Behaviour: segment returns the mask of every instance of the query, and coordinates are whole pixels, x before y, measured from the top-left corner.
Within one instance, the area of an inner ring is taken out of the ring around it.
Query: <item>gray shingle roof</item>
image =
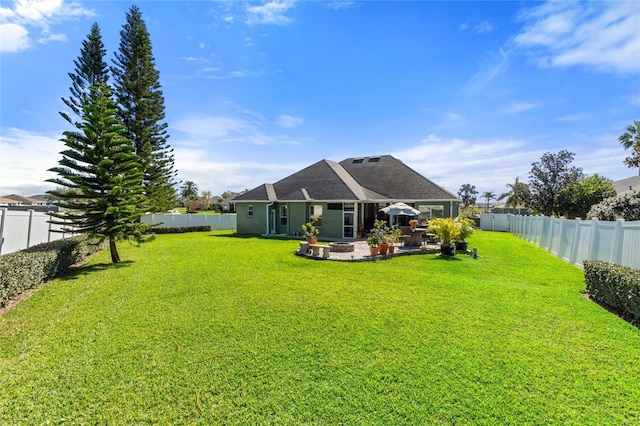
[[[303,169],[271,185],[264,184],[237,197],[235,201],[301,201],[316,200],[328,201],[409,200],[444,200],[449,201],[458,200],[455,195],[427,179],[392,156],[385,155],[376,157],[350,158],[338,163],[328,160],[322,160]]]

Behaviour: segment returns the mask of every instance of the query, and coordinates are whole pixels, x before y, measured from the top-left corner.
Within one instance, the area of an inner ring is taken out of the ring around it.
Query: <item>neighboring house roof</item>
[[[617,193],[619,194],[627,192],[636,190],[640,191],[640,176],[634,176],[628,178],[613,182],[614,187]]]
[[[0,205],[12,205],[17,204],[16,200],[11,199],[3,196],[4,197],[0,197]]]
[[[390,155],[373,157],[350,158],[338,163],[325,159],[311,165],[273,184],[264,184],[236,197],[235,201],[307,201],[311,200],[340,201],[424,200],[436,200],[459,201],[455,195],[427,179]]]
[[[15,194],[12,194],[3,196],[1,198],[13,200],[14,205],[15,203],[25,205],[39,205],[44,203],[40,200],[22,196]]]

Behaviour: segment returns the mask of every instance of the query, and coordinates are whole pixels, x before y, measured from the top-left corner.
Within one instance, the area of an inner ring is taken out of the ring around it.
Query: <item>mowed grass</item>
[[[385,261],[345,263],[309,260],[292,255],[299,242],[240,237],[221,232],[161,236],[139,247],[120,245],[124,265],[111,266],[108,251],[100,254],[72,275],[53,281],[0,318],[0,424],[326,424],[640,424],[640,331],[583,297],[583,271],[507,233],[477,232],[469,242],[479,250],[479,260],[462,255],[447,261],[435,255],[405,256]]]

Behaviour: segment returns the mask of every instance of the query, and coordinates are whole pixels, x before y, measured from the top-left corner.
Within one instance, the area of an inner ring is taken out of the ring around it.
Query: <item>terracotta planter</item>
[[[395,246],[393,245],[389,245],[388,252],[390,254],[394,253],[395,251]]]
[[[310,244],[316,244],[317,242],[317,237],[307,237],[307,242]]]
[[[375,256],[378,255],[379,251],[379,247],[377,246],[370,246],[370,252],[371,256]]]
[[[386,255],[388,251],[389,247],[389,244],[387,243],[381,243],[379,246],[379,254],[382,255]]]

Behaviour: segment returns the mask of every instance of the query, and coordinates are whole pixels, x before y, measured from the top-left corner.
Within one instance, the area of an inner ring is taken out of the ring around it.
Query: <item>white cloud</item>
[[[450,112],[446,115],[446,119],[450,122],[455,122],[462,121],[464,118],[464,116],[460,114],[452,112]]]
[[[0,36],[2,36],[2,44],[0,51],[9,52],[17,52],[27,49],[32,45],[28,28],[40,28],[41,36],[37,38],[39,43],[46,43],[50,41],[66,41],[66,35],[58,33],[52,33],[50,28],[60,22],[82,17],[92,16],[96,14],[91,10],[85,8],[75,1],[57,0],[16,0],[13,4],[13,9],[7,8],[0,8]]]
[[[280,127],[289,128],[294,128],[298,127],[304,123],[304,119],[297,117],[289,115],[284,114],[278,116],[276,122]]]
[[[3,24],[0,24],[0,52],[16,52],[27,49],[30,45],[30,41],[27,29],[20,25],[12,23],[7,23]]]
[[[508,114],[514,114],[530,110],[538,107],[538,104],[522,102],[514,102],[501,109],[501,112]]]
[[[249,25],[262,24],[268,24],[285,25],[290,23],[294,20],[286,15],[287,11],[294,6],[294,2],[290,0],[272,0],[256,6],[248,5],[246,9],[248,16],[245,22]]]
[[[214,145],[225,144],[258,145],[290,144],[297,145],[300,141],[287,136],[272,132],[262,119],[252,116],[248,113],[236,116],[229,115],[211,116],[191,116],[175,123],[171,128],[184,134],[183,140],[190,145]]]
[[[460,25],[459,29],[464,31],[465,30],[469,29],[469,25],[468,23],[464,23]]]
[[[273,183],[309,164],[274,163],[249,161],[221,161],[219,157],[215,161],[209,158],[209,152],[205,150],[179,148],[174,151],[176,168],[179,172],[179,177],[182,181],[189,180],[196,182],[201,191],[209,190],[216,196],[227,190],[239,191],[253,188],[264,183]]]
[[[336,10],[347,9],[351,8],[356,7],[357,3],[356,1],[329,1],[324,3],[325,8],[333,9]]]
[[[580,65],[589,67],[598,71],[625,73],[640,72],[640,32],[637,27],[640,20],[640,8],[635,1],[620,1],[618,2],[550,2],[522,11],[518,18],[525,23],[522,31],[514,37],[513,43],[517,48],[525,49],[539,66],[556,67],[566,67]]]
[[[483,21],[474,27],[474,32],[478,34],[482,34],[484,33],[491,32],[494,28],[493,24],[492,24],[488,21]]]
[[[57,166],[57,162],[61,159],[60,153],[64,148],[64,144],[58,140],[63,135],[59,134],[44,134],[31,132],[15,128],[3,128],[0,134],[0,184],[0,196],[12,193],[31,195],[35,195],[55,188],[54,184],[43,182],[47,179],[56,177],[55,173],[47,172],[49,168]]]
[[[479,70],[476,72],[466,84],[462,90],[463,93],[470,95],[474,95],[482,92],[491,81],[507,69],[509,62],[509,53],[499,48],[499,55],[492,54],[488,60],[480,64]]]
[[[490,139],[486,140],[455,138],[443,138],[431,133],[426,138],[412,146],[391,154],[423,175],[452,192],[456,192],[463,183],[474,184],[480,192],[493,191],[499,194],[505,192],[507,183],[512,183],[517,175],[522,182],[527,182],[532,163],[539,160],[545,152],[556,152],[564,148],[575,153],[573,165],[583,168],[584,172],[590,175],[597,173],[613,180],[617,180],[633,175],[633,170],[623,167],[624,152],[620,147],[615,134],[590,135],[589,143],[583,143],[573,146],[567,146],[564,140],[556,147],[545,145],[532,141],[512,139]]]

